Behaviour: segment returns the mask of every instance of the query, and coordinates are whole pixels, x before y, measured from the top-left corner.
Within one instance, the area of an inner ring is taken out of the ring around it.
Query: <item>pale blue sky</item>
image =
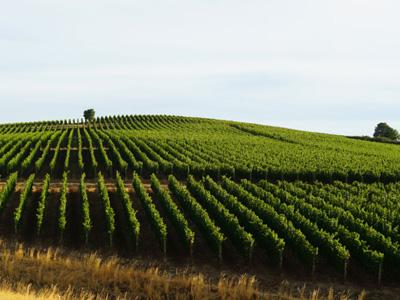
[[[400,1],[345,0],[325,1],[282,0],[238,1],[234,0],[192,1],[165,0],[161,1],[103,0],[58,1],[50,0],[12,1],[0,0],[0,122],[52,119],[80,118],[84,108],[94,107],[99,115],[116,114],[173,114],[239,120],[316,131],[346,134],[371,134],[376,123],[383,120],[400,129],[400,32]]]

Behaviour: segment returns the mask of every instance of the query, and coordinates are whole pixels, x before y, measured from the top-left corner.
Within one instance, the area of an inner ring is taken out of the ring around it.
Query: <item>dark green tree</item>
[[[397,130],[393,128],[392,128],[386,123],[381,122],[381,123],[378,124],[375,129],[374,136],[376,138],[384,138],[392,140],[398,140],[400,137],[400,136]]]
[[[92,122],[94,120],[95,116],[95,110],[93,109],[88,109],[84,111],[84,117],[86,122]]]

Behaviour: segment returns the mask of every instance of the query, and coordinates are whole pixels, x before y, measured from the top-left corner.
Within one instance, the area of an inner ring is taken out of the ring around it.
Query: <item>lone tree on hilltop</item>
[[[378,124],[375,129],[374,136],[376,138],[384,138],[392,140],[398,140],[400,137],[400,136],[397,130],[393,128],[392,128],[386,123],[381,122],[381,123]]]
[[[84,116],[86,123],[87,121],[92,122],[94,120],[95,116],[95,110],[93,109],[88,109],[84,111]]]

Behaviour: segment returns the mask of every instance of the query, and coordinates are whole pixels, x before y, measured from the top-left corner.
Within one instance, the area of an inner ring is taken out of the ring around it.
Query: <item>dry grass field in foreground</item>
[[[0,299],[5,300],[41,300],[76,299],[104,299],[103,297],[92,295],[94,294],[83,293],[79,295],[75,295],[69,292],[61,294],[55,289],[46,290],[41,292],[33,292],[29,289],[21,290],[20,292],[16,292],[11,288],[6,288],[0,291]],[[279,294],[271,295],[265,294],[262,298],[269,299],[316,299],[314,300],[321,299],[335,299],[333,293],[328,295],[327,297],[320,297],[316,291],[309,297],[294,298],[289,295],[285,294],[277,295]],[[172,298],[164,297],[161,299],[170,299]],[[191,298],[188,294],[188,299],[194,299],[196,298]],[[246,295],[245,297],[238,299],[247,299]],[[358,299],[363,299],[361,295]],[[338,299],[347,299],[342,297]],[[217,295],[214,296],[219,299]],[[250,299],[256,299],[255,297]],[[112,298],[106,298],[109,299],[114,299]],[[182,299],[186,299],[185,297]]]
[[[349,297],[336,295],[332,289],[324,293],[305,289],[297,292],[295,298],[291,290],[283,288],[272,293],[261,289],[254,277],[244,275],[234,278],[222,277],[218,280],[207,279],[204,275],[178,271],[174,273],[161,272],[157,267],[144,267],[137,264],[124,262],[114,257],[103,259],[95,253],[85,254],[71,253],[67,255],[61,254],[60,250],[50,248],[46,249],[40,249],[24,246],[20,244],[13,244],[0,240],[0,299],[44,299],[48,300],[57,299],[316,299],[349,299]],[[366,294],[362,293],[354,299],[360,300],[365,298]]]

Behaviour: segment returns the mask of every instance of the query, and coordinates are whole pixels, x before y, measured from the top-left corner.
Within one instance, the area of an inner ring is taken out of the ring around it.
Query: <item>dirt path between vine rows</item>
[[[68,192],[79,192],[79,186],[80,184],[78,180],[72,180],[68,182]],[[55,182],[51,182],[50,185],[49,192],[60,192],[62,187],[62,181],[56,180]],[[97,182],[94,180],[89,180],[86,182],[87,192],[95,192],[97,188]],[[111,180],[106,180],[106,185],[109,192],[115,192],[116,190],[115,181]],[[42,188],[43,183],[38,181],[39,182],[34,182],[33,187],[33,192],[40,192]],[[134,191],[132,185],[131,181],[125,181],[125,185],[126,191],[130,193]],[[17,182],[16,188],[16,192],[20,192],[25,186],[25,181]],[[151,191],[151,185],[149,180],[142,180],[144,187],[149,191]],[[168,184],[166,180],[160,180],[161,184],[164,188],[168,188]],[[3,189],[6,183],[5,181],[0,181],[0,191]]]

